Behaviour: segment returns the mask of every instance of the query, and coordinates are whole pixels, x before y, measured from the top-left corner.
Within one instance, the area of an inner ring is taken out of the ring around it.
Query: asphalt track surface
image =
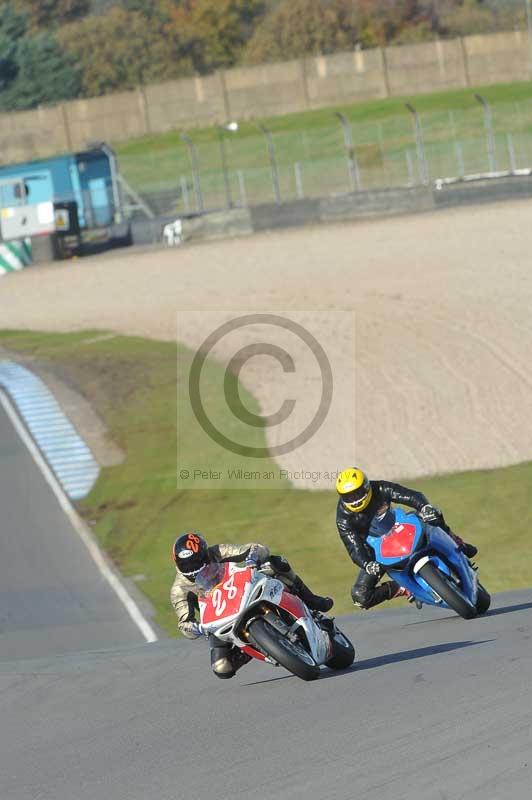
[[[60,507],[48,485],[0,405],[0,661],[51,655],[136,644],[143,641],[142,635],[90,557],[85,546]],[[9,795],[0,793],[1,800],[9,800]]]
[[[305,683],[278,668],[252,662],[228,682],[211,676],[206,641],[166,641],[131,648],[0,664],[0,797],[4,800],[186,800],[255,798],[355,800],[369,794],[381,800],[460,800],[523,800],[530,797],[532,781],[532,590],[499,595],[487,616],[466,622],[444,611],[408,607],[394,611],[372,612],[343,620],[343,627],[356,643],[358,657],[352,670],[340,673],[325,672],[317,682]]]
[[[138,645],[142,637],[88,555],[43,478],[0,408],[0,800],[186,800],[255,798],[352,800],[370,792],[381,800],[460,800],[529,799],[532,785],[532,590],[499,595],[486,617],[466,622],[444,611],[411,608],[361,614],[343,620],[342,627],[355,643],[358,657],[353,668],[340,674],[324,670],[321,680],[306,684],[282,670],[252,662],[231,681],[219,681],[209,671],[207,642],[169,641]]]

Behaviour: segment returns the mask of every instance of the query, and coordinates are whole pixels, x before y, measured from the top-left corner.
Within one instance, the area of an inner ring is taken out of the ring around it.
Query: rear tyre
[[[252,621],[248,627],[250,638],[266,653],[291,673],[305,681],[315,680],[320,675],[320,668],[315,663],[311,656],[305,649],[301,643],[291,641],[275,628],[270,625],[262,617]]]
[[[491,596],[481,584],[479,584],[477,597],[476,608],[478,615],[483,614],[489,609],[491,601]]]
[[[331,637],[333,648],[333,655],[325,665],[332,670],[340,670],[345,669],[351,666],[355,658],[355,650],[353,645],[341,631],[335,629],[334,636]]]
[[[477,609],[463,598],[458,592],[453,582],[450,578],[439,571],[433,564],[429,562],[424,565],[418,572],[426,582],[439,596],[446,604],[460,616],[465,619],[469,619],[474,618],[477,614]]]

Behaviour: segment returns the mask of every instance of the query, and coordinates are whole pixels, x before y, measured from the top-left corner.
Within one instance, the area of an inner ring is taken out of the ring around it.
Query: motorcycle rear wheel
[[[478,615],[477,609],[463,598],[456,590],[452,581],[445,575],[438,570],[433,564],[429,562],[424,565],[418,572],[425,581],[448,606],[464,619],[471,619]]]
[[[251,639],[265,652],[286,669],[296,676],[306,681],[314,680],[319,677],[320,667],[314,663],[312,658],[303,647],[303,645],[292,642],[278,630],[269,624],[262,618],[258,618],[249,623],[248,629]]]

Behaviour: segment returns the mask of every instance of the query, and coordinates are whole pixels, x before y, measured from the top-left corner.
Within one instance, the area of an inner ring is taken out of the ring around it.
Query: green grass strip
[[[335,491],[299,491],[288,485],[277,490],[181,490],[176,487],[176,395],[186,387],[186,359],[176,359],[176,345],[130,337],[95,340],[101,332],[54,334],[0,331],[0,344],[11,351],[29,354],[57,371],[90,400],[107,425],[113,440],[127,453],[123,465],[103,469],[96,486],[79,508],[101,543],[125,575],[137,576],[138,584],[155,606],[157,623],[173,634],[176,621],[167,596],[175,572],[170,557],[171,544],[180,532],[191,527],[202,530],[211,542],[256,540],[267,543],[274,552],[284,553],[315,591],[335,596],[337,613],[351,613],[350,588],[357,571],[348,558],[335,529]],[[532,483],[532,462],[507,468],[463,473],[412,481],[413,485],[426,493],[431,501],[442,507],[455,530],[481,548],[478,560],[482,580],[491,592],[530,587],[529,487]],[[222,386],[220,365],[209,363],[208,387]],[[242,400],[250,410],[258,410],[255,400],[242,388]],[[186,438],[180,446],[195,450],[200,443]],[[219,457],[221,468],[232,464],[230,455]],[[220,389],[219,404],[226,402]]]

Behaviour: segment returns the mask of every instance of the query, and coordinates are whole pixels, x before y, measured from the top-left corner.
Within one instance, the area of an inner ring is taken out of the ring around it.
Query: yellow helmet
[[[365,510],[371,502],[372,496],[372,488],[369,480],[366,474],[361,470],[355,467],[351,467],[342,471],[337,478],[336,489],[342,501],[343,506],[349,511],[354,512],[359,512]]]

